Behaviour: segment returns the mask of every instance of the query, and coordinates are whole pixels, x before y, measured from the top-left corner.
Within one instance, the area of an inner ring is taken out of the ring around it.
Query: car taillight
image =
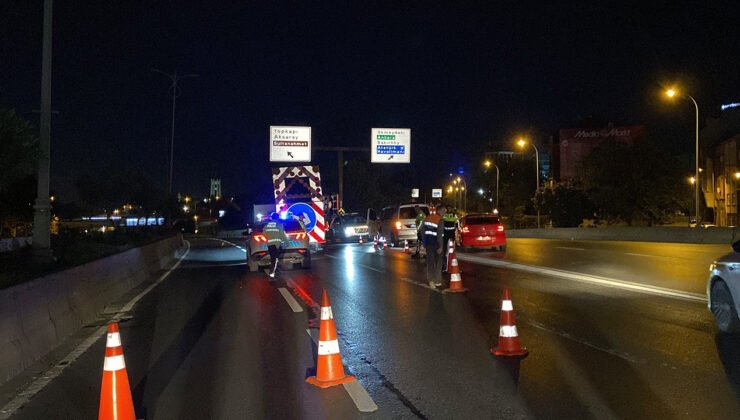
[[[497,228],[498,233],[499,232],[503,232],[504,231],[504,227],[503,225],[499,225]]]
[[[396,229],[400,230],[402,227],[402,223],[400,221],[396,221],[395,225]]]
[[[296,239],[299,240],[305,239],[306,237],[306,233],[302,232],[297,233],[291,234],[289,235],[292,236]]]
[[[262,242],[266,243],[267,241],[266,235],[258,234],[253,236],[254,240],[258,243],[262,243]]]
[[[469,227],[467,226],[463,226],[462,228],[462,232],[465,233],[469,233]]]

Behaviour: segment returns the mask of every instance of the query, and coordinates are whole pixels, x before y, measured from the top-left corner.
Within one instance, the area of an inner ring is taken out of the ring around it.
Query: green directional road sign
[[[377,135],[377,139],[380,140],[395,140],[397,136],[393,135]]]

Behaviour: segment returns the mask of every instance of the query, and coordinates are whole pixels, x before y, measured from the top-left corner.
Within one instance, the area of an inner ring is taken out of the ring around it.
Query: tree
[[[681,165],[663,149],[658,147],[647,139],[641,139],[631,146],[608,142],[595,150],[581,162],[579,175],[588,196],[605,219],[611,223],[622,220],[630,225],[636,220],[645,220],[650,225],[665,222],[669,216],[682,208],[688,191],[682,173]]]
[[[550,215],[552,222],[555,227],[576,227],[580,225],[583,219],[592,218],[595,208],[593,204],[584,190],[573,185],[561,183],[551,188],[541,188],[537,193],[535,197],[535,205],[545,213]]]
[[[38,139],[35,128],[27,121],[16,114],[14,110],[0,109],[0,169],[0,191],[4,190],[14,182],[34,173],[37,169],[38,153]]]

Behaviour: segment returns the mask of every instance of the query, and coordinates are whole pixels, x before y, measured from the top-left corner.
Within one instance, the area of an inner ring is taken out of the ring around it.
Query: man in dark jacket
[[[444,251],[444,225],[442,219],[446,212],[446,208],[440,204],[436,209],[436,213],[426,217],[423,223],[423,237],[426,250],[426,275],[430,288],[440,287],[443,285],[442,280],[442,266]]]

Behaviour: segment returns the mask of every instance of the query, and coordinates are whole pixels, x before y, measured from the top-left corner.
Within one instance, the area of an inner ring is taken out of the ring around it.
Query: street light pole
[[[198,74],[189,74],[182,76],[178,76],[176,70],[174,74],[169,74],[158,69],[152,69],[152,71],[160,73],[167,77],[171,80],[172,84],[170,87],[172,98],[171,136],[169,167],[168,188],[168,194],[172,194],[173,167],[174,149],[175,121],[176,103],[176,99],[179,93],[178,90],[178,81],[188,78],[200,77]]]
[[[536,181],[537,183],[535,193],[535,197],[537,193],[538,192],[540,183],[539,178],[540,175],[539,170],[539,155],[538,150],[534,144],[532,142],[532,147],[534,148],[536,156]],[[537,208],[537,227],[539,228],[541,227],[540,222],[540,214],[539,205]]]
[[[40,124],[40,154],[38,164],[37,196],[35,201],[34,210],[33,239],[32,245],[35,257],[40,262],[47,262],[51,261],[50,232],[51,204],[49,195],[50,183],[50,142],[51,120],[51,84],[52,62],[52,34],[53,0],[44,0],[42,55],[42,70]]]
[[[699,191],[700,187],[699,168],[699,108],[697,102],[691,95],[683,94],[682,96],[689,99],[693,104],[695,108],[695,181],[695,209],[696,227],[700,227],[700,218],[699,213],[700,209],[699,200]],[[673,89],[668,89],[665,93],[670,99],[677,95],[677,91]]]

